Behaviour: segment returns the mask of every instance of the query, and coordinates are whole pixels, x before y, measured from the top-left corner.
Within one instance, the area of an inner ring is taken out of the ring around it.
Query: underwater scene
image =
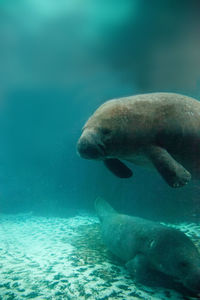
[[[21,300],[25,299],[46,300],[143,300],[181,300],[200,299],[200,1],[147,0],[84,0],[1,0],[0,5],[0,300]]]

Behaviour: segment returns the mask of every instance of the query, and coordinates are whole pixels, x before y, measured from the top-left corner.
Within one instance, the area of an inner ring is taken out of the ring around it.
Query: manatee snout
[[[89,159],[100,159],[105,155],[104,148],[102,143],[99,139],[98,134],[92,131],[84,131],[77,143],[77,150],[79,154],[82,158]]]

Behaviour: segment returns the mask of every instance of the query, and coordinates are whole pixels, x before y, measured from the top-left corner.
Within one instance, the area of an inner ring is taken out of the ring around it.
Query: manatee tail
[[[118,213],[113,209],[109,203],[102,198],[100,197],[98,197],[95,201],[95,209],[98,216],[101,222],[105,217],[109,217],[109,215]]]

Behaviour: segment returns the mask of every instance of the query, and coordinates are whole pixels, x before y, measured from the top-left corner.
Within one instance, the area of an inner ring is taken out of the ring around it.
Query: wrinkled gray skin
[[[190,239],[185,234],[178,230],[147,220],[141,218],[124,215],[117,213],[105,200],[98,198],[95,203],[96,212],[101,222],[103,240],[110,251],[115,255],[125,262],[126,266],[135,279],[140,281],[143,275],[154,270],[169,276],[176,281],[180,281],[185,287],[199,296],[200,294],[200,255],[197,249]]]
[[[77,145],[77,150],[81,157],[88,159],[102,160],[105,164],[115,175],[123,178],[130,177],[133,173],[120,160],[126,160],[139,165],[155,167],[166,182],[173,187],[181,187],[188,183],[192,177],[198,179],[200,178],[200,102],[192,98],[178,94],[168,93],[151,93],[113,100],[107,101],[96,110],[83,127],[83,131]]]

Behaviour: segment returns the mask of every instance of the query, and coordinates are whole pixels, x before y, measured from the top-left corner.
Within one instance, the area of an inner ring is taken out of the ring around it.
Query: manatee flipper
[[[150,275],[151,271],[151,269],[148,262],[146,258],[143,254],[137,254],[134,258],[126,263],[126,265],[125,265],[129,272],[133,277],[136,281],[141,282],[141,283],[146,281]]]
[[[109,170],[115,175],[118,177],[123,178],[128,178],[132,176],[132,171],[123,163],[118,159],[110,158],[111,159],[106,159],[105,158],[104,163]]]
[[[157,270],[152,266],[151,265],[146,257],[142,254],[137,254],[134,258],[126,263],[126,267],[130,273],[136,281],[142,284],[147,285],[154,287],[162,286],[163,287],[170,288],[174,287],[173,282],[171,277]]]
[[[175,188],[183,186],[187,184],[191,179],[191,174],[180,164],[163,148],[158,146],[150,146],[149,148],[148,146],[146,153],[160,174],[169,185]]]

